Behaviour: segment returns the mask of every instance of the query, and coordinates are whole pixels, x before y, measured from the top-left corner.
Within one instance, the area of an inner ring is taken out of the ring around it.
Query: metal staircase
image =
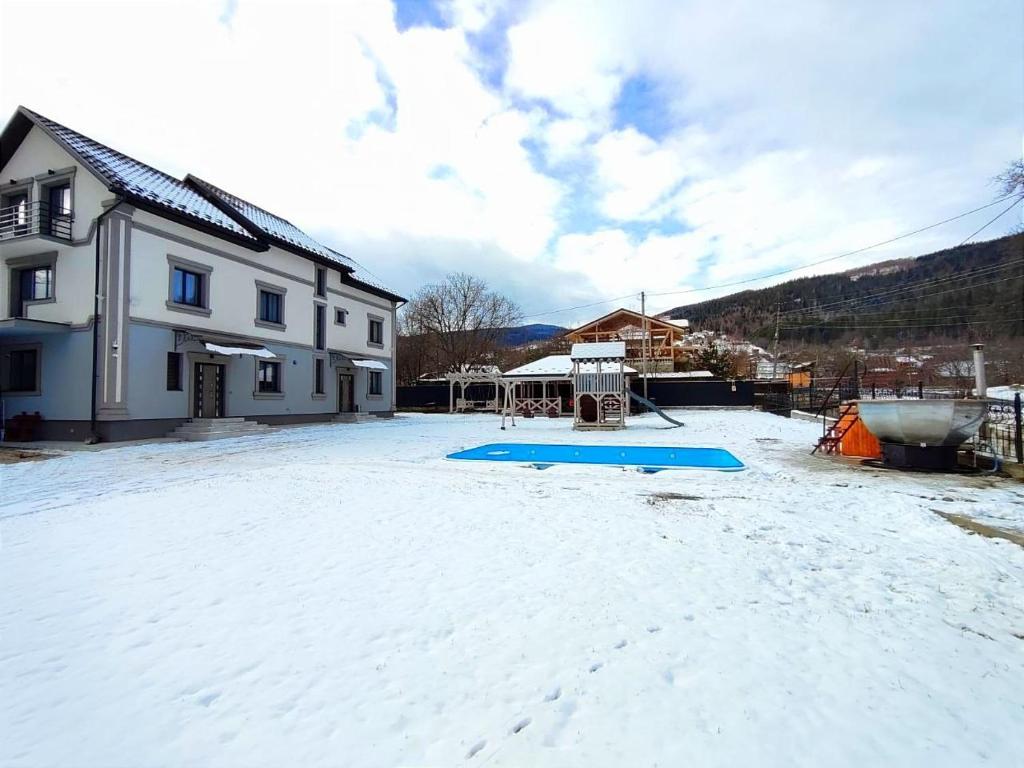
[[[851,402],[840,405],[839,418],[829,426],[812,451],[812,455],[821,450],[827,455],[833,455],[839,452],[841,442],[845,436],[859,420],[857,403]]]

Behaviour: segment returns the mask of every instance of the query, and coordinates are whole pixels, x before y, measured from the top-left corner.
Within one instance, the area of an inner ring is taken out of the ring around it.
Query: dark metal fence
[[[53,208],[45,201],[25,202],[11,206],[0,208],[0,240],[29,235],[44,235],[64,239],[71,239],[71,226],[73,219],[71,211],[60,208]]]
[[[752,407],[755,403],[756,382],[719,380],[681,381],[648,380],[647,397],[660,407]],[[631,381],[631,389],[638,394],[643,395],[644,389],[642,379],[636,378]]]
[[[989,400],[987,418],[972,441],[975,451],[979,454],[999,459],[1004,462],[1014,462],[1024,464],[1024,434],[1022,434],[1022,410],[1021,393],[1015,393],[1013,401],[1005,400]]]

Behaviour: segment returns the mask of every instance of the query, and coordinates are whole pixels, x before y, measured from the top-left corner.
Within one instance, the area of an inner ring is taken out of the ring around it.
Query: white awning
[[[363,360],[355,359],[351,362],[357,367],[372,369],[387,370],[387,365],[382,362],[376,360],[362,359]]]
[[[276,355],[264,347],[238,347],[221,345],[210,342],[204,342],[204,346],[208,351],[226,355],[249,355],[261,358],[274,358]]]

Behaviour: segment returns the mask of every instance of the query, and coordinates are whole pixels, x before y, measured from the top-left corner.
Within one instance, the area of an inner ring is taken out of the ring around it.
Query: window
[[[263,360],[259,360],[257,372],[257,391],[261,393],[281,393],[281,364],[277,362]]]
[[[28,191],[19,190],[4,194],[0,200],[0,236],[5,235],[14,236],[27,233],[28,224]]]
[[[172,299],[173,303],[197,307],[203,307],[203,275],[180,267],[173,267]]]
[[[335,308],[335,324],[338,325],[345,326],[347,323],[347,310],[340,308]]]
[[[47,195],[48,209],[44,218],[44,231],[48,234],[59,237],[70,238],[71,234],[71,187],[69,183],[62,183],[47,187]]]
[[[21,301],[35,301],[53,299],[53,268],[49,265],[21,270],[19,274],[19,284]]]
[[[383,379],[382,372],[378,370],[368,370],[368,396],[381,396],[383,392]]]
[[[39,392],[39,349],[15,349],[5,354],[7,361],[7,375],[4,390],[10,392]]]
[[[168,254],[167,258],[169,271],[166,308],[173,311],[208,317],[212,315],[210,304],[211,276],[214,268],[204,264]]]
[[[316,267],[315,278],[315,295],[319,297],[326,297],[326,269],[322,267]]]
[[[266,290],[260,289],[259,294],[259,320],[267,323],[282,324],[282,296],[280,294]]]
[[[324,394],[324,360],[321,358],[314,358],[314,395],[320,395]]]
[[[182,391],[182,353],[174,352],[167,352],[166,375],[166,387],[167,391]]]
[[[371,317],[369,320],[368,339],[368,343],[372,345],[383,346],[383,320]]]
[[[325,350],[326,321],[326,306],[319,304],[314,305],[314,347],[318,350]]]

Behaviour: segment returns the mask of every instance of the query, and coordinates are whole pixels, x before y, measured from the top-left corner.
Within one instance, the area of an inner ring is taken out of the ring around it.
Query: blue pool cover
[[[560,464],[600,464],[658,469],[693,468],[732,471],[744,469],[745,465],[727,450],[714,448],[631,446],[527,444],[522,443],[499,443],[480,446],[447,455],[448,459],[483,461],[516,462],[541,465]]]

